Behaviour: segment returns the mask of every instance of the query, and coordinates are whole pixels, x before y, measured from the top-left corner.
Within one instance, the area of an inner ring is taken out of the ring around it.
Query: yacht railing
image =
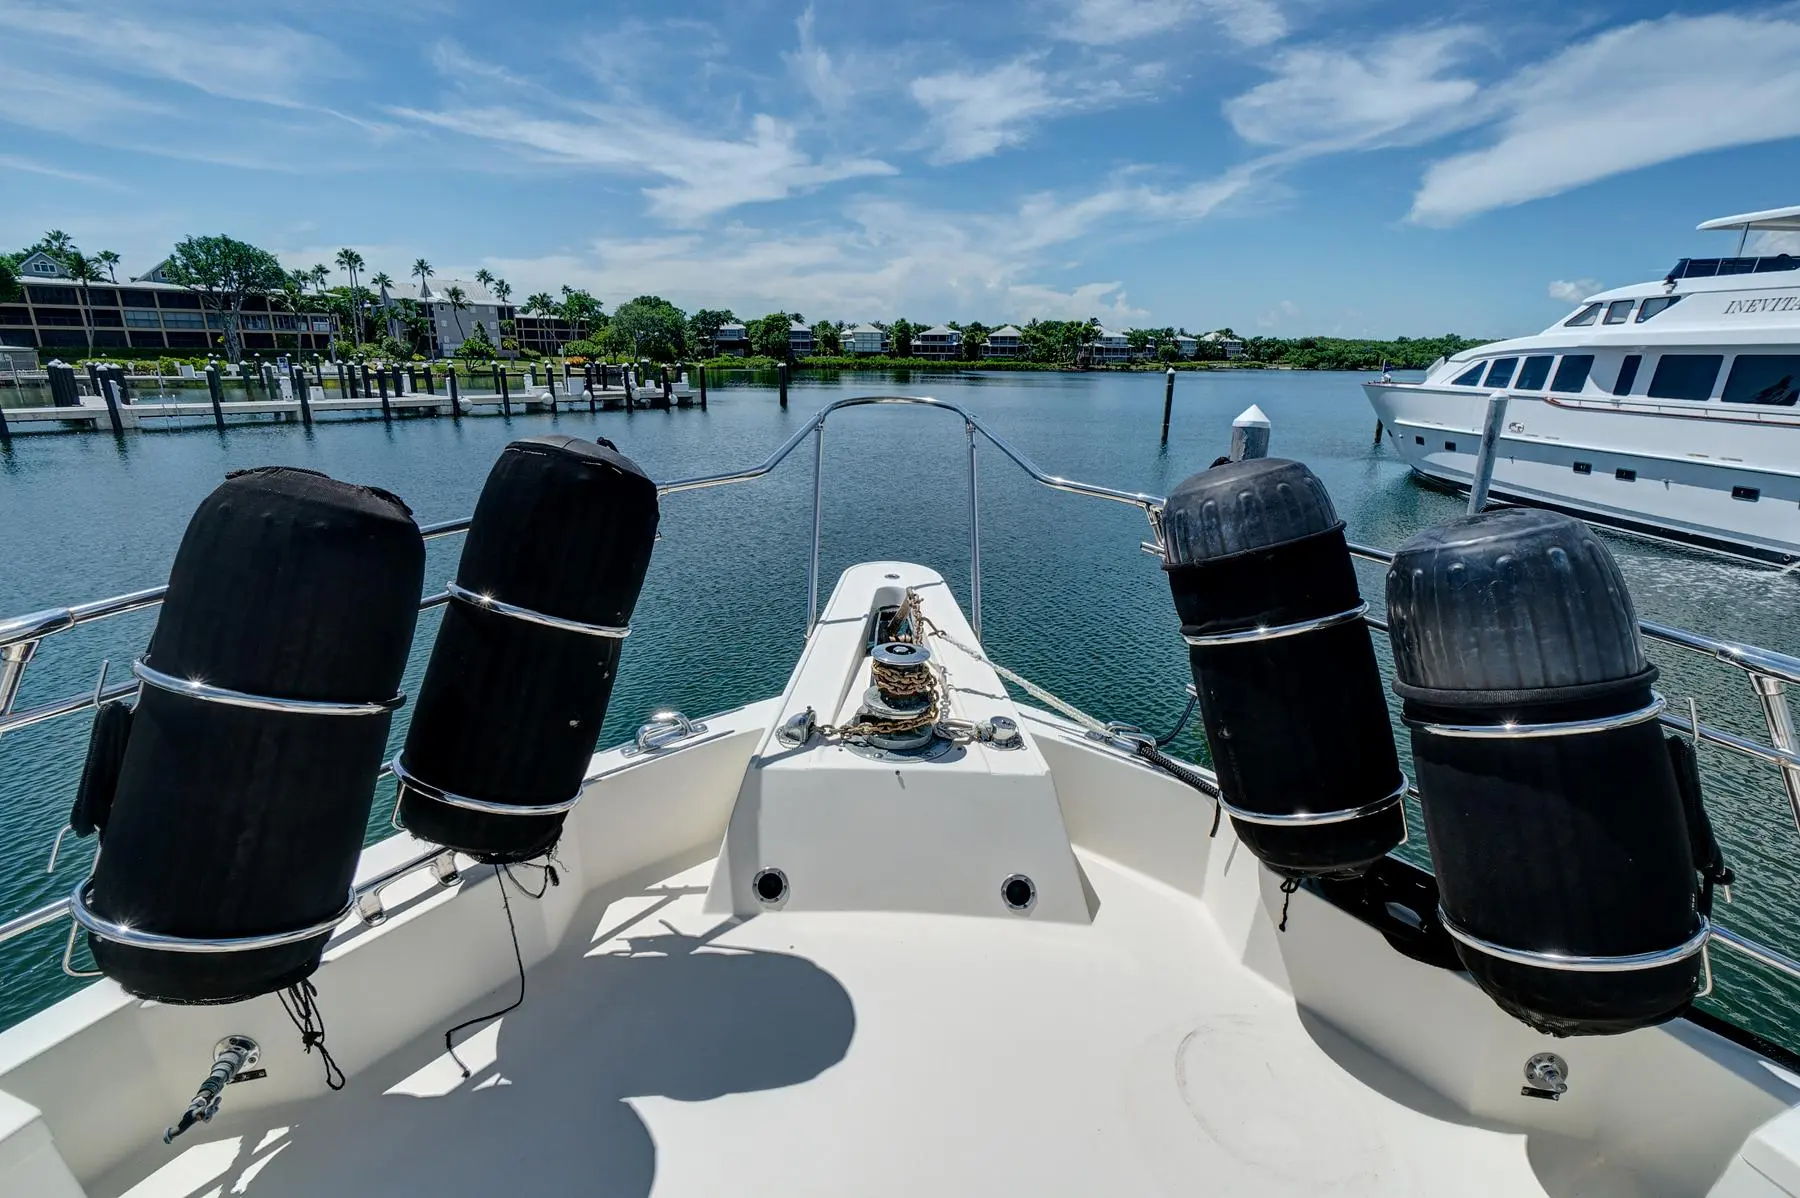
[[[1161,555],[1163,497],[1101,486],[1049,473],[959,404],[921,396],[882,395],[844,398],[822,407],[761,462],[737,471],[680,479],[658,485],[659,496],[749,482],[769,474],[809,437],[815,438],[807,627],[817,620],[820,565],[824,427],[832,414],[848,407],[906,405],[940,409],[963,419],[968,446],[968,509],[970,520],[970,618],[977,638],[981,631],[980,494],[977,461],[978,436],[985,439],[1036,482],[1050,489],[1133,506],[1143,511],[1156,538],[1142,548]],[[1786,695],[1787,686],[1800,684],[1800,658],[1653,622],[1639,622],[1646,638],[1699,653],[1744,672],[1764,713],[1770,741],[1760,742],[1702,723],[1690,703],[1687,716],[1665,711],[1659,718],[1664,727],[1779,768],[1795,827],[1800,830],[1800,747]],[[106,618],[155,607],[163,601],[167,587],[154,587],[75,606],[42,610],[0,621],[0,734],[90,709],[137,692],[137,679],[107,687],[105,662],[94,690],[18,711],[13,708],[25,672],[43,639]],[[357,908],[366,923],[380,922],[379,903],[366,901],[400,877],[432,865],[442,881],[454,881],[454,866],[441,847],[432,846],[356,888]],[[1709,939],[1800,981],[1800,961],[1714,924]],[[0,944],[59,921],[71,912],[66,897],[0,923]],[[428,541],[468,531],[470,517],[421,526]],[[1351,555],[1379,565],[1392,564],[1392,552],[1352,542]],[[447,590],[422,597],[421,611],[448,602]],[[1369,612],[1363,619],[1371,626],[1386,633],[1387,621]]]

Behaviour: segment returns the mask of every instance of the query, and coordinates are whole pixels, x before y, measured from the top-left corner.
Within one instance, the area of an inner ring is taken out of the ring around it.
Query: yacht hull
[[[1787,413],[1748,412],[1744,417],[1694,414],[1672,406],[1634,400],[1512,395],[1495,464],[1491,493],[1498,500],[1548,507],[1628,531],[1784,565],[1800,559],[1800,420]],[[1472,481],[1488,399],[1487,392],[1413,384],[1370,382],[1363,389],[1396,450],[1418,476],[1435,484],[1465,491]]]

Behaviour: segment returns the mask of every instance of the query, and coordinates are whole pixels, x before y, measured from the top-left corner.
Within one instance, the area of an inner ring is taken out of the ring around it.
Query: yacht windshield
[[[1591,303],[1582,308],[1573,316],[1564,322],[1565,326],[1586,326],[1594,324],[1602,305],[1598,303]]]

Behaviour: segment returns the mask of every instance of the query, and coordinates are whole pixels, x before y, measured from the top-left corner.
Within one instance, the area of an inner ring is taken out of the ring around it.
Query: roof
[[[64,279],[72,278],[67,265],[59,258],[43,250],[39,250],[21,260],[18,265],[17,272],[22,280],[27,281],[49,277]],[[29,268],[32,263],[40,261],[51,265],[55,270],[55,275],[47,275],[33,271]]]
[[[470,305],[500,305],[501,301],[479,282],[453,278],[429,280],[429,285],[422,287],[417,283],[393,283],[386,288],[391,297],[437,303],[448,303],[445,294],[450,287],[460,287]],[[359,286],[367,287],[367,280],[359,280]]]
[[[803,332],[810,335],[812,331],[811,327],[800,322],[796,321],[790,323],[790,333],[799,333]]]
[[[1706,220],[1697,226],[1697,230],[1706,231],[1732,229],[1742,229],[1762,231],[1800,231],[1800,206],[1790,206]]]
[[[724,333],[728,331],[742,333],[747,332],[747,328],[744,324],[737,322],[728,322],[718,326],[718,333]]]
[[[1007,325],[992,331],[989,335],[990,338],[1002,336],[1018,337],[1022,336],[1021,330],[1011,325]]]
[[[876,326],[867,323],[857,325],[845,331],[851,334],[866,334],[871,333],[881,335],[885,335],[884,331]]]
[[[932,336],[950,336],[961,337],[959,332],[946,326],[936,326],[914,335],[919,337]]]

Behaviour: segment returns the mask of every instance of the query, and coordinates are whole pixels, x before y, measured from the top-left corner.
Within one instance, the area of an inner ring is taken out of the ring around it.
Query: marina
[[[539,1181],[574,1184],[597,1168],[601,1193],[711,1192],[724,1183],[692,1151],[733,1134],[714,1118],[725,1095],[759,1142],[794,1120],[862,1146],[853,1164],[797,1152],[757,1170],[801,1189],[866,1169],[889,1137],[841,1087],[939,1088],[945,1073],[906,1066],[903,1044],[946,1036],[969,1045],[969,1078],[1037,1079],[1030,1121],[984,1116],[1005,1095],[962,1086],[940,1115],[986,1123],[984,1149],[943,1174],[864,1175],[863,1189],[980,1186],[988,1170],[1051,1169],[1104,1186],[1125,1161],[1171,1180],[1198,1169],[1231,1191],[1464,1192],[1475,1169],[1492,1193],[1648,1193],[1761,1194],[1757,1179],[1787,1171],[1785,1083],[1757,1080],[1754,1054],[1780,1048],[1735,1031],[1716,1009],[1776,1036],[1800,963],[1782,950],[1779,912],[1757,919],[1758,862],[1742,842],[1797,830],[1779,780],[1800,773],[1777,717],[1741,736],[1729,704],[1800,682],[1800,660],[1646,619],[1645,642],[1673,653],[1663,690],[1706,678],[1705,700],[1661,708],[1665,726],[1708,747],[1709,796],[1741,890],[1694,944],[1713,944],[1698,1014],[1629,1036],[1547,1042],[1501,1017],[1472,986],[1441,987],[1426,942],[1394,953],[1409,932],[1368,914],[1342,881],[1288,888],[1248,865],[1242,807],[1224,828],[1185,784],[1131,763],[1180,700],[1182,668],[1156,588],[1128,581],[1150,564],[1133,540],[1173,557],[1175,494],[1116,488],[1044,468],[1034,449],[1130,460],[1161,481],[1221,447],[1317,450],[1323,478],[1346,486],[1354,558],[1380,568],[1394,555],[1361,541],[1444,506],[1355,433],[1343,377],[1197,390],[1162,446],[1152,434],[1164,395],[1150,380],[934,380],[968,393],[965,403],[867,393],[862,379],[799,392],[790,415],[766,389],[740,388],[706,417],[785,434],[766,456],[723,472],[666,475],[658,493],[728,527],[755,493],[799,535],[764,550],[790,560],[793,587],[728,588],[715,610],[808,634],[804,654],[778,700],[680,702],[697,717],[657,713],[591,764],[559,853],[556,898],[487,901],[521,881],[391,830],[409,797],[378,797],[346,924],[320,975],[350,1093],[327,1094],[267,1000],[245,1006],[216,1050],[228,1078],[270,1062],[272,1082],[226,1093],[172,1149],[89,1135],[59,1077],[91,1073],[99,1035],[161,1042],[164,1060],[108,1091],[101,1124],[148,1133],[214,1036],[183,1007],[112,1002],[54,1051],[17,1057],[19,1034],[0,1039],[0,1073],[17,1099],[9,1139],[48,1145],[11,1174],[43,1194],[189,1193],[217,1182],[253,1193],[405,1192],[423,1176],[445,1192],[497,1184],[492,1145],[535,1144]],[[813,741],[861,716],[837,671],[861,657],[865,610],[880,618],[904,594],[916,607],[970,740],[942,765],[864,759]],[[677,576],[645,587],[646,611],[689,595],[686,614],[634,617],[623,708],[681,678],[687,653],[706,654],[714,687],[736,644],[761,671],[780,670],[780,649],[731,637],[696,644],[683,630],[713,622]],[[970,820],[968,805],[910,798],[902,823],[859,827],[807,796],[821,767],[855,788],[890,773],[966,786],[999,770],[1020,780],[1006,820]],[[67,674],[62,638],[121,629],[163,598],[158,589],[67,609],[6,633],[10,645],[44,642],[27,675],[34,687]],[[878,559],[825,584],[875,495],[889,520],[914,520],[952,573]],[[1015,523],[1045,501],[1094,516],[1090,571],[1045,577]],[[124,944],[137,934],[96,918],[82,888],[0,928],[10,947],[61,945],[65,917]],[[1750,571],[1627,541],[1611,543],[1632,580],[1703,564],[1741,594]],[[898,978],[933,971],[945,951],[968,960],[949,1016],[931,1017]],[[486,992],[507,989],[508,956],[445,950],[505,936],[512,926],[527,1009],[489,1022]],[[1075,448],[1044,415],[1147,413],[1114,443]],[[848,461],[910,445],[907,489],[829,463],[827,421]],[[1160,1070],[1133,1057],[1146,1033],[1183,1076],[1235,1078],[1168,1107]],[[636,1052],[553,1049],[590,1038],[584,1010],[597,992]],[[1353,1124],[1270,1166],[1281,1134],[1254,1112],[1276,1110],[1311,1127]],[[1028,1033],[993,1037],[984,993],[1033,990]],[[1379,886],[1422,886],[1416,808],[1411,832]],[[1082,1101],[1070,1068],[1125,1086],[1126,1111]],[[719,782],[761,771],[758,847],[736,852],[757,803]],[[423,519],[430,556],[473,534],[468,518]],[[612,1096],[680,1096],[694,1115],[672,1122],[654,1104],[634,1118]],[[269,427],[289,450],[363,430]],[[1142,1136],[1190,1112],[1212,1130],[1200,1141]],[[1084,1141],[1075,1128],[1122,1119],[1132,1150]],[[592,1160],[549,1126],[579,1109]],[[978,886],[996,852],[1012,869],[996,903]],[[1067,646],[1087,636],[1105,670],[1072,669]],[[458,590],[426,585],[424,613],[454,613]],[[396,724],[386,753],[416,769],[415,739]],[[465,1016],[479,1031],[448,1051],[435,1029]],[[1094,1059],[1042,1055],[1039,1037],[1089,1046]],[[680,422],[641,434],[678,461]],[[663,540],[721,546],[682,521]],[[874,935],[841,922],[862,911],[886,911]],[[544,413],[512,421],[555,428],[587,417]],[[0,751],[55,726],[33,718]],[[1002,921],[1028,918],[1042,926],[1024,941]],[[99,678],[94,701],[137,689]],[[424,688],[416,650],[402,692]],[[420,1171],[425,1143],[455,1144]],[[1130,716],[1102,732],[1087,711]],[[737,1047],[746,1035],[772,1046],[766,1058]],[[1033,705],[1015,706],[1002,679],[1024,687]],[[1048,630],[1022,604],[1063,614]],[[1369,627],[1388,632],[1393,613],[1368,612]],[[478,1096],[511,1086],[504,1110]],[[1052,1153],[1044,1122],[1069,1129]],[[1196,1004],[1213,1014],[1183,1037]],[[445,425],[406,422],[401,438]],[[1349,971],[1381,984],[1345,989]],[[1740,796],[1719,778],[1750,777]]]

